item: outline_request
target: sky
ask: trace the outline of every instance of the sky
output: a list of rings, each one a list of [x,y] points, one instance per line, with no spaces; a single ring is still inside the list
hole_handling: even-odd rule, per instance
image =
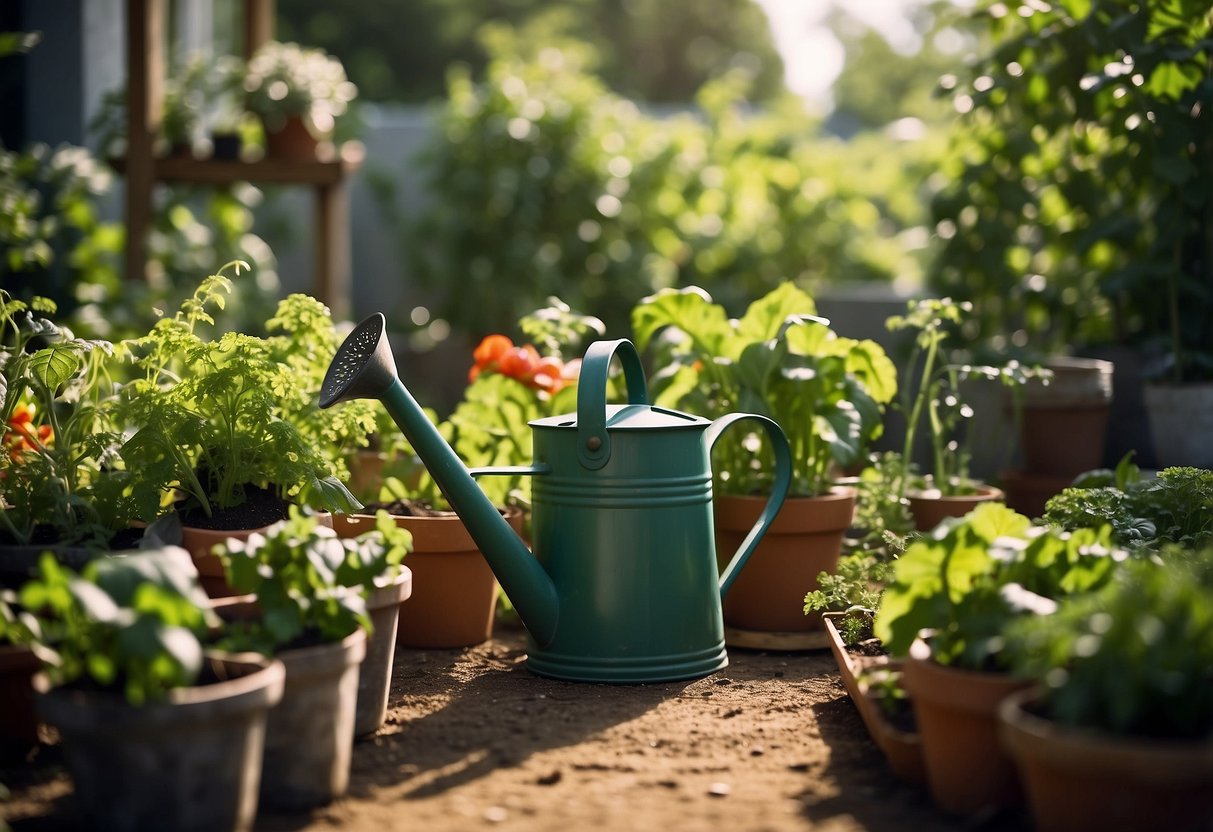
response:
[[[785,62],[787,87],[814,105],[828,109],[830,98],[830,87],[842,68],[844,54],[842,46],[822,22],[832,7],[842,7],[851,15],[868,23],[878,30],[895,46],[911,47],[915,36],[913,29],[905,18],[905,11],[924,0],[803,0],[756,0],[768,14],[776,47]]]

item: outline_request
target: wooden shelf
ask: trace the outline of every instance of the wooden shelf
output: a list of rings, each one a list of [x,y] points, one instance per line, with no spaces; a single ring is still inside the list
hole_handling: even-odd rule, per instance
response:
[[[155,180],[172,183],[186,183],[217,185],[243,181],[256,183],[321,186],[338,184],[358,170],[362,161],[361,154],[346,153],[341,159],[308,161],[297,161],[267,158],[252,161],[167,157],[154,160],[151,173]],[[125,172],[126,162],[124,158],[110,159],[111,166],[120,173]]]
[[[165,29],[168,0],[127,0],[128,158],[112,160],[113,167],[126,176],[126,270],[128,279],[146,279],[146,238],[150,227],[153,189],[156,182],[216,186],[239,182],[304,186],[313,189],[313,261],[315,269],[313,294],[330,307],[335,317],[344,319],[350,312],[350,251],[346,181],[362,164],[362,147],[357,143],[342,145],[339,158],[296,161],[267,157],[254,161],[154,157],[154,139],[163,108]],[[245,58],[251,56],[261,44],[273,37],[274,0],[244,0]]]

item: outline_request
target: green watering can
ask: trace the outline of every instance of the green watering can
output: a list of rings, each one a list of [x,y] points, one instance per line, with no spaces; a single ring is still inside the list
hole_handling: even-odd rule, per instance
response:
[[[790,456],[786,438],[776,422],[754,414],[732,414],[713,421],[650,405],[642,366],[634,345],[626,340],[594,342],[584,356],[578,387],[577,413],[533,420],[534,463],[528,468],[467,469],[398,378],[381,313],[365,319],[344,341],[325,376],[319,407],[357,398],[379,399],[415,449],[486,558],[529,632],[527,667],[540,675],[575,681],[639,683],[697,678],[727,666],[720,601],[779,511],[790,483]],[[775,486],[762,514],[722,574],[718,573],[712,521],[711,447],[729,426],[746,420],[762,425],[776,454]],[[508,473],[533,474],[532,554],[474,482],[474,474]],[[606,403],[607,372],[614,356],[622,362],[629,404]]]

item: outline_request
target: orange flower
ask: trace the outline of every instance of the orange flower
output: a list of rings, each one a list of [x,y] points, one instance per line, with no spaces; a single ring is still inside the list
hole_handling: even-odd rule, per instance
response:
[[[15,462],[20,462],[24,450],[41,451],[53,441],[53,431],[50,425],[34,425],[33,420],[36,410],[35,405],[22,403],[16,407],[2,439],[4,446],[9,452],[10,459]]]
[[[526,383],[531,383],[540,361],[540,357],[535,347],[529,344],[521,347],[515,347],[507,351],[498,361],[498,368],[501,373]]]
[[[508,337],[498,334],[491,334],[484,337],[473,352],[474,365],[469,371],[468,380],[470,384],[483,370],[495,368],[505,354],[514,348],[512,341]]]

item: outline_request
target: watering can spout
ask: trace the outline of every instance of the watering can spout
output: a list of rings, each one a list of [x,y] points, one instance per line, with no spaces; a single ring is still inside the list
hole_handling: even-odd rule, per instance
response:
[[[406,437],[476,542],[534,640],[543,647],[554,638],[559,609],[556,588],[546,572],[489,499],[482,492],[468,470],[399,379],[386,332],[386,318],[379,312],[362,321],[348,336],[331,363],[322,386],[319,405],[323,409],[343,401],[361,398],[379,399]]]

